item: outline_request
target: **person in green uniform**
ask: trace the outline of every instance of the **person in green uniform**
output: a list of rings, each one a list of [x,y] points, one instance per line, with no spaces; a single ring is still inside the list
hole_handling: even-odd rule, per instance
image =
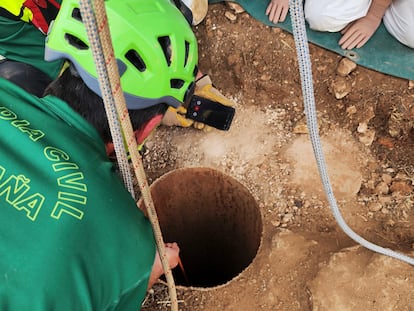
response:
[[[45,37],[48,31],[49,25],[59,11],[62,0],[1,0],[0,5],[0,76],[12,81],[36,96],[42,96],[44,89],[59,73],[64,63],[60,59],[53,62],[44,61]],[[198,70],[194,93],[200,97],[215,101],[228,106],[234,106],[234,103],[217,90],[210,77]],[[186,112],[185,105],[178,107],[170,106],[163,118],[162,124],[168,126],[193,127],[207,131],[212,129],[210,127],[185,117]],[[174,0],[163,0],[175,4],[191,25],[193,14],[186,5],[188,1]],[[196,15],[200,13],[197,4],[191,6]]]
[[[36,96],[42,96],[45,87],[54,79],[58,76],[63,64],[63,60],[57,60],[53,62],[49,62],[44,59],[45,39],[50,23],[56,16],[60,7],[61,0],[44,1],[44,9],[39,2],[32,0],[2,0],[0,4],[0,76],[5,78],[13,82]]]
[[[103,103],[96,86],[96,74],[85,30],[76,1],[66,0],[48,34],[47,48],[49,59],[70,59],[70,66],[47,87],[46,95],[40,98],[29,93],[10,81],[0,78],[0,198],[0,307],[1,311],[28,310],[139,310],[147,289],[152,285],[163,272],[159,258],[156,254],[153,234],[151,226],[120,180],[106,154],[105,144],[110,140],[99,124],[82,116],[79,110],[103,110]],[[116,57],[121,68],[121,82],[137,138],[143,138],[156,125],[169,106],[177,105],[185,100],[194,84],[197,59],[196,40],[192,31],[179,12],[164,0],[105,0]],[[174,242],[167,245],[167,256],[171,267],[177,266],[179,249]],[[130,10],[131,5],[141,9]]]

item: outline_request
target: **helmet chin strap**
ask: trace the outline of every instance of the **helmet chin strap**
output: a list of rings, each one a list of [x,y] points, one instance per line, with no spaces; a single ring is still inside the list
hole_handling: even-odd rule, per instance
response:
[[[134,132],[137,143],[139,146],[139,150],[141,147],[141,145],[143,145],[146,139],[150,135],[152,131],[156,129],[161,122],[163,115],[159,114],[150,119],[147,123],[139,129]],[[112,155],[115,151],[115,150],[113,142],[109,142],[105,144],[106,148],[106,152],[108,156]]]

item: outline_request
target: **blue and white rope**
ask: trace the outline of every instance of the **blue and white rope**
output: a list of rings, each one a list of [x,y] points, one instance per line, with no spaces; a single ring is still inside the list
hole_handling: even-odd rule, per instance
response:
[[[114,145],[117,160],[121,175],[126,188],[134,199],[135,195],[131,171],[127,156],[127,152],[123,140],[121,126],[116,109],[114,96],[113,95],[107,67],[105,63],[103,47],[100,41],[98,29],[93,9],[93,3],[89,0],[80,0],[80,8],[82,16],[87,32],[91,50],[92,50],[98,76],[99,83],[105,107],[106,113],[110,127],[111,134]]]
[[[303,7],[303,0],[290,0],[289,6],[296,49],[299,66],[306,119],[312,145],[317,164],[324,189],[333,214],[338,224],[345,233],[352,239],[366,248],[378,253],[398,259],[414,266],[414,258],[405,255],[386,248],[381,247],[366,240],[354,232],[345,222],[337,205],[328,175],[320,140],[317,121],[311,64]]]

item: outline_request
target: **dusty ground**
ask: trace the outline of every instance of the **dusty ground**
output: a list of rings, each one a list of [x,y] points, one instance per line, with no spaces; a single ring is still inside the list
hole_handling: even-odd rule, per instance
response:
[[[200,44],[200,68],[211,76],[216,86],[235,101],[236,115],[230,130],[226,132],[215,130],[207,133],[192,128],[160,129],[149,143],[150,151],[144,160],[150,182],[171,170],[184,167],[209,167],[217,169],[233,177],[248,188],[258,203],[263,219],[262,243],[254,260],[239,276],[224,285],[210,288],[178,287],[179,309],[188,311],[253,310],[414,310],[414,268],[398,260],[377,254],[358,246],[343,233],[333,217],[320,182],[308,136],[304,131],[303,106],[293,35],[275,28],[270,28],[253,19],[246,13],[238,14],[235,22],[224,16],[229,9],[224,3],[210,5],[208,16],[195,30]],[[321,138],[335,196],[344,218],[351,228],[366,239],[384,247],[414,256],[414,221],[413,198],[414,88],[407,81],[359,67],[343,78],[336,71],[342,57],[311,44],[310,49]],[[159,283],[147,296],[142,310],[169,310],[166,286]],[[347,96],[338,99],[334,96],[342,86]]]

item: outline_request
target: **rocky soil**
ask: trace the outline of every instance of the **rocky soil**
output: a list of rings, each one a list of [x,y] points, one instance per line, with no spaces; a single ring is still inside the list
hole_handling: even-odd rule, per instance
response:
[[[414,268],[404,262],[369,251],[346,236],[335,221],[320,180],[307,129],[293,35],[282,30],[265,26],[245,13],[237,13],[223,3],[210,5],[206,19],[194,29],[199,42],[201,70],[209,74],[218,89],[235,102],[236,116],[229,131],[161,127],[147,144],[150,152],[143,158],[150,183],[171,170],[186,167],[211,167],[234,178],[247,188],[258,203],[263,222],[262,242],[253,262],[235,278],[225,284],[210,288],[178,287],[180,310],[188,311],[247,310],[411,310],[414,306]],[[383,247],[414,256],[413,164],[414,122],[414,86],[412,82],[363,68],[335,54],[311,44],[310,48],[320,135],[324,154],[335,197],[344,219],[353,230],[364,238]],[[161,282],[148,293],[142,310],[169,310],[168,295],[165,284]]]

